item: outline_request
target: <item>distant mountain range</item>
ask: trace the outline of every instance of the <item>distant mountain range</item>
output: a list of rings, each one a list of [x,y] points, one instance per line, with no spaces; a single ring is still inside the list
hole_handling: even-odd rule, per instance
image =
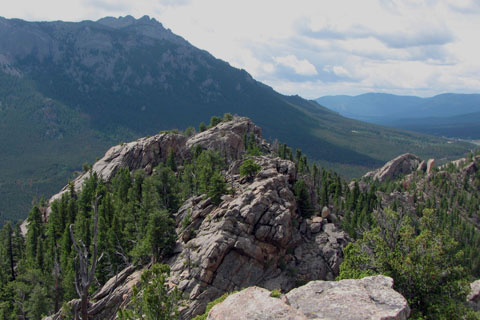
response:
[[[450,93],[438,95],[430,98],[423,98],[412,96],[402,96],[380,93],[369,93],[356,96],[326,96],[316,99],[318,103],[346,117],[378,124],[440,136],[467,139],[480,139],[480,94],[454,94]]]
[[[317,104],[297,96],[286,96],[255,80],[246,71],[231,67],[227,62],[217,59],[204,50],[200,50],[162,26],[159,22],[146,16],[139,19],[128,16],[120,18],[104,18],[97,21],[69,22],[27,22],[22,20],[0,18],[0,149],[0,221],[4,218],[14,219],[24,217],[34,197],[49,196],[63,185],[84,162],[91,163],[111,145],[168,129],[177,128],[182,130],[191,125],[197,126],[201,121],[208,122],[212,115],[222,115],[228,112],[249,117],[264,130],[263,135],[270,140],[275,139],[301,149],[311,158],[350,177],[359,175],[404,152],[412,152],[424,157],[458,157],[471,148],[470,144],[449,141],[425,135],[412,133],[348,119]]]

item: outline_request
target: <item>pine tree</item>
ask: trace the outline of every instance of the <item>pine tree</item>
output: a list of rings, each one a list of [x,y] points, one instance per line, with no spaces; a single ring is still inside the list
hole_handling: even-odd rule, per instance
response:
[[[257,164],[251,159],[245,159],[240,166],[240,176],[242,177],[246,177],[250,182],[260,170],[261,166]]]
[[[300,179],[294,184],[293,188],[297,203],[297,207],[300,214],[304,217],[310,217],[313,213],[313,208],[309,191],[306,183],[303,179]]]
[[[170,168],[172,171],[176,172],[177,170],[177,165],[175,157],[175,153],[173,149],[174,148],[169,148],[168,153],[167,159],[166,162],[166,167]]]
[[[227,191],[226,183],[225,178],[222,174],[217,171],[216,172],[215,171],[210,179],[209,184],[207,188],[207,195],[211,200],[213,204],[217,205],[221,202],[221,198]]]
[[[33,266],[36,262],[39,249],[38,247],[39,241],[43,233],[42,215],[38,206],[36,204],[30,212],[28,218],[28,230],[26,236],[26,258],[29,264]]]

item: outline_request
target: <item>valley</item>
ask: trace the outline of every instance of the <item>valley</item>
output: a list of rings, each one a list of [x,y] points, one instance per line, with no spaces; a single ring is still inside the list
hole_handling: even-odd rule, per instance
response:
[[[314,5],[325,9],[312,15],[307,9],[311,4],[297,4],[277,17],[256,3],[245,22],[239,6],[234,20],[215,24],[218,11],[226,20],[230,12],[196,1],[160,1],[151,10],[154,17],[125,15],[117,18],[84,14],[94,8],[96,13],[113,10],[114,4],[89,2],[83,14],[91,21],[39,21],[0,17],[0,320],[364,320],[365,319],[408,319],[480,320],[480,94],[439,94],[426,98],[412,95],[395,95],[372,91],[409,93],[439,92],[445,88],[463,88],[461,92],[473,92],[476,66],[459,63],[469,55],[458,54],[459,35],[423,21],[397,31],[350,22],[362,8],[341,4],[340,19],[326,18],[333,10],[319,2]],[[411,4],[380,3],[369,20],[380,23],[376,14],[388,20],[390,29],[397,16],[412,19]],[[161,17],[192,39],[191,43],[156,20]],[[327,95],[311,101],[299,95],[371,92],[358,95]],[[264,26],[267,12],[275,37],[267,36]],[[206,21],[196,18],[205,9],[216,13]],[[236,57],[228,63],[200,47],[204,44],[220,57]],[[463,12],[461,7],[443,6],[441,12]],[[229,33],[238,16],[244,29]],[[81,17],[85,3],[72,4]],[[178,25],[194,23],[193,34]],[[201,42],[197,36],[207,31],[209,41]],[[252,28],[261,12],[262,27]],[[276,2],[273,7],[284,8],[285,4]]]

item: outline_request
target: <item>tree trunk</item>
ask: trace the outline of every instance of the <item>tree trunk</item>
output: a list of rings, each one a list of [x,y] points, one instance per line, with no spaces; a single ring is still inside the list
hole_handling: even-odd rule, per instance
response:
[[[9,256],[10,260],[11,276],[13,282],[15,279],[14,261],[13,250],[12,234],[9,230],[9,237],[8,235],[9,245],[8,243],[9,249]]]
[[[89,300],[88,289],[87,287],[87,291],[84,291],[81,298],[80,310],[81,318],[83,320],[88,320],[88,310]]]

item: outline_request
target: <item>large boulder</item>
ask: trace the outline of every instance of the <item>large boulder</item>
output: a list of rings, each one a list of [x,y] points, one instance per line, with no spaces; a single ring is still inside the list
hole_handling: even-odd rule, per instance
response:
[[[249,139],[252,135],[258,145],[265,151],[269,151],[269,146],[262,137],[262,133],[261,128],[255,125],[249,118],[243,117],[235,117],[233,121],[222,122],[210,129],[192,136],[186,143],[187,149],[193,150],[196,146],[200,146],[203,149],[210,149],[219,151],[224,157],[230,160],[239,159],[245,151],[245,138]]]
[[[412,173],[418,168],[421,163],[421,159],[415,155],[408,153],[403,154],[388,162],[382,167],[376,170],[369,172],[362,177],[366,178],[370,178],[373,180],[377,180],[381,182],[394,179],[402,175],[406,175]]]
[[[213,307],[208,316],[207,320],[252,319],[262,320],[277,319],[307,319],[330,320],[406,320],[410,314],[410,310],[405,298],[393,289],[393,279],[383,276],[376,276],[355,280],[327,281],[313,281],[301,287],[292,290],[281,298],[274,298],[268,290],[252,287],[230,296],[221,303]]]
[[[427,166],[426,171],[427,175],[433,174],[432,173],[435,167],[435,160],[433,159],[429,159],[427,163]]]
[[[213,307],[209,313],[207,319],[210,320],[249,320],[253,319],[260,320],[304,320],[308,319],[303,313],[287,304],[281,299],[272,297],[270,291],[259,287],[254,286],[241,291],[230,296],[221,303]]]

